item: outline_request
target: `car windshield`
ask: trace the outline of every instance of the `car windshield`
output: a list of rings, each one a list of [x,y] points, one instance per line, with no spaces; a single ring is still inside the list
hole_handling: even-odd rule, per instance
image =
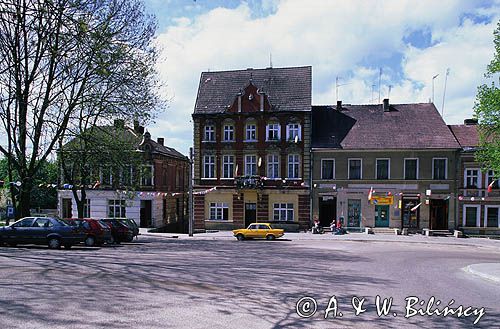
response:
[[[69,222],[63,219],[54,218],[54,220],[60,224],[60,225],[65,226],[70,226]]]
[[[269,229],[273,229],[273,226],[270,224],[268,224]]]

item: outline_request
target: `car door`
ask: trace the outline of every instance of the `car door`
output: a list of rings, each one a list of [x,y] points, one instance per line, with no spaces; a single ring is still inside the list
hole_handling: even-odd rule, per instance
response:
[[[258,225],[256,224],[250,224],[247,229],[247,234],[246,232],[245,237],[251,238],[255,238],[258,237]]]
[[[30,237],[31,243],[38,244],[44,244],[47,242],[46,238],[49,233],[50,229],[52,225],[49,218],[36,218],[31,229],[31,232]]]
[[[270,230],[268,226],[263,224],[260,224],[258,228],[258,232],[259,238],[265,238],[269,232],[269,230]]]
[[[11,243],[22,244],[30,243],[29,235],[31,234],[30,229],[32,226],[35,219],[31,217],[27,217],[13,224],[11,227],[7,241],[7,242]]]

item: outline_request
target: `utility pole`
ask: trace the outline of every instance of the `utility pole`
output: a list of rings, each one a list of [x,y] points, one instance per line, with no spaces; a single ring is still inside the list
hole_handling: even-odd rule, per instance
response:
[[[194,167],[193,162],[193,149],[191,146],[190,151],[189,172],[189,200],[188,198],[189,206],[189,232],[188,232],[190,237],[193,237],[194,225],[194,207],[193,186],[193,181],[194,177],[193,172]]]

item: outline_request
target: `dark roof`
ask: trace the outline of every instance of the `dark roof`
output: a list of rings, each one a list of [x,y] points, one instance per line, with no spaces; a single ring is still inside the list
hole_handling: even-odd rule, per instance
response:
[[[477,125],[449,125],[450,129],[456,138],[456,139],[462,148],[476,148],[479,144],[479,137],[478,132]]]
[[[147,140],[148,139],[144,138],[140,145],[141,147],[145,145],[147,143],[152,146],[152,152],[178,158],[182,158],[183,160],[187,160],[188,158],[181,153],[174,149],[167,146],[162,145],[151,139]],[[148,134],[148,132],[145,133]]]
[[[227,107],[231,105],[240,90],[245,88],[250,82],[266,94],[274,110],[291,111],[310,111],[312,99],[311,96],[312,66],[307,66],[303,67],[271,68],[212,72],[202,72],[200,80],[194,113],[220,113],[226,111]]]
[[[384,112],[383,105],[342,105],[342,111],[337,111],[335,106],[313,106],[312,113],[312,148],[372,149],[413,149],[434,148],[438,149],[449,148],[458,149],[460,146],[438,112],[434,105],[430,103],[418,103],[414,104],[390,104],[390,111]]]

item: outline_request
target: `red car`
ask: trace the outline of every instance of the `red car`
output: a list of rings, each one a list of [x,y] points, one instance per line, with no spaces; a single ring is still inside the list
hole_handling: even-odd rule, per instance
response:
[[[114,239],[109,226],[95,219],[87,218],[82,219],[76,218],[69,218],[71,219],[66,219],[70,224],[76,226],[86,235],[84,242],[86,246],[99,246],[105,243],[114,243]]]

